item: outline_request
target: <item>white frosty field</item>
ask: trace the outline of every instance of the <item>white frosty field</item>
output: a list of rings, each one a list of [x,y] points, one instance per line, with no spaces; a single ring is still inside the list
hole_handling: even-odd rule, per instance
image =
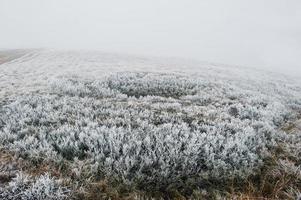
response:
[[[295,199],[301,191],[301,83],[300,79],[269,72],[246,68],[234,67],[176,59],[147,58],[91,52],[75,51],[28,50],[18,55],[19,57],[0,64],[0,143],[1,147],[0,166],[0,199],[75,199],[170,198],[206,199],[267,197],[273,199]]]

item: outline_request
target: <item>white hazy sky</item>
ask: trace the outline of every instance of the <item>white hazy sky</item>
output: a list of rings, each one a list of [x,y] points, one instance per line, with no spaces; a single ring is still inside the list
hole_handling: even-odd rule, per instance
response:
[[[220,63],[261,67],[288,72],[301,73],[301,0],[154,0],[22,0],[0,0],[0,48],[56,48],[79,49],[95,49],[104,51],[157,56],[172,56],[188,58]]]

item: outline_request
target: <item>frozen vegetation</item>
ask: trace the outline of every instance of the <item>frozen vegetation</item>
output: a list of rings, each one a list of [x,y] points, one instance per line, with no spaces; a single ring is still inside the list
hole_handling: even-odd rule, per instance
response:
[[[48,174],[42,175],[35,180],[33,178],[21,173],[17,173],[15,178],[10,182],[6,188],[0,188],[0,198],[8,200],[14,200],[18,199],[23,200],[40,200],[45,199],[50,200],[63,199],[67,199],[69,191],[65,188],[60,187],[60,181],[50,177]]]
[[[298,81],[272,74],[244,69],[222,67],[206,64],[193,68],[197,63],[172,65],[154,58],[155,62],[138,58],[116,57],[108,54],[42,51],[33,53],[13,62],[0,65],[4,70],[0,82],[4,91],[0,97],[0,143],[2,148],[18,157],[37,165],[44,163],[51,163],[55,166],[67,165],[65,174],[71,174],[67,181],[62,181],[64,174],[59,175],[60,181],[48,174],[32,177],[19,173],[0,189],[0,198],[9,199],[50,199],[63,199],[73,195],[90,183],[105,180],[114,185],[122,185],[135,191],[140,191],[152,194],[176,189],[179,195],[192,198],[197,191],[206,196],[211,187],[228,184],[232,181],[239,183],[252,178],[260,177],[268,163],[274,162],[270,177],[284,175],[294,177],[283,190],[287,198],[295,198],[300,191],[301,182],[301,132],[297,125],[301,112],[301,86]],[[10,82],[7,78],[18,67],[20,75]]]

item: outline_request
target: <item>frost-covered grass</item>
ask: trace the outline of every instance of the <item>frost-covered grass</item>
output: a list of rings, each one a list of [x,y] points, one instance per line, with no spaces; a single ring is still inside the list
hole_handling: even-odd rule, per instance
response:
[[[47,174],[39,176],[35,179],[27,175],[20,172],[16,176],[16,177],[12,179],[6,187],[0,189],[0,199],[13,200],[40,200],[44,199],[51,200],[62,200],[67,198],[70,191],[65,188],[60,186],[60,180],[56,180],[52,178]]]
[[[263,197],[293,199],[300,192],[301,184],[301,132],[298,127],[301,113],[301,87],[296,82],[269,74],[231,68],[227,69],[216,67],[191,68],[183,73],[171,71],[183,71],[179,66],[173,69],[155,64],[154,70],[142,70],[141,64],[148,65],[146,61],[133,62],[133,67],[123,66],[124,61],[112,68],[110,63],[115,57],[85,54],[43,52],[26,56],[14,62],[2,65],[3,74],[0,78],[0,138],[0,147],[26,162],[25,172],[8,181],[5,186],[0,182],[1,192],[7,198],[17,194],[25,200],[30,193],[34,198],[55,199],[76,197],[80,199],[110,198],[117,199],[115,192],[121,194],[134,193],[135,199],[139,199],[136,194],[147,192],[148,196],[163,197],[217,198],[231,192],[232,198]],[[110,73],[103,74],[105,69],[111,69]],[[24,180],[20,187],[16,183]],[[18,77],[10,81],[8,77]],[[80,72],[87,74],[79,77]]]
[[[172,74],[150,73],[131,73],[127,72],[114,74],[98,80],[85,80],[78,78],[62,78],[53,80],[49,84],[49,89],[47,93],[35,93],[28,95],[21,95],[1,107],[0,132],[0,142],[5,148],[17,153],[24,158],[61,161],[66,160],[70,161],[72,171],[79,177],[91,177],[95,180],[96,175],[110,180],[116,180],[121,183],[142,190],[152,191],[157,190],[165,190],[170,187],[183,188],[201,188],[211,181],[218,183],[233,179],[242,180],[248,177],[257,175],[265,164],[265,160],[278,148],[280,143],[288,143],[294,140],[279,128],[288,122],[296,120],[301,106],[300,98],[293,96],[289,98],[276,94],[271,96],[255,89],[251,90],[242,89],[229,83],[220,83],[205,79]],[[38,183],[31,185],[29,190],[36,192],[35,185],[40,183],[38,178]],[[50,181],[49,177],[45,178]]]

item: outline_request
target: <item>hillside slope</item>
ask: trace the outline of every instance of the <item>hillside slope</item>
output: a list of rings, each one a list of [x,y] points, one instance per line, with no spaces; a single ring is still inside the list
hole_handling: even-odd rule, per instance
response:
[[[300,169],[301,145],[300,117],[301,113],[301,85],[299,80],[279,74],[246,68],[234,67],[176,59],[150,58],[109,54],[97,52],[41,50],[33,50],[20,57],[0,65],[0,141],[1,147],[0,166],[3,172],[0,177],[0,198],[11,199],[17,195],[23,199],[42,198],[54,199],[75,198],[140,198],[144,197],[167,198],[209,198],[216,199],[222,196],[227,198],[264,197],[279,199],[295,199],[301,189],[301,173]]]

